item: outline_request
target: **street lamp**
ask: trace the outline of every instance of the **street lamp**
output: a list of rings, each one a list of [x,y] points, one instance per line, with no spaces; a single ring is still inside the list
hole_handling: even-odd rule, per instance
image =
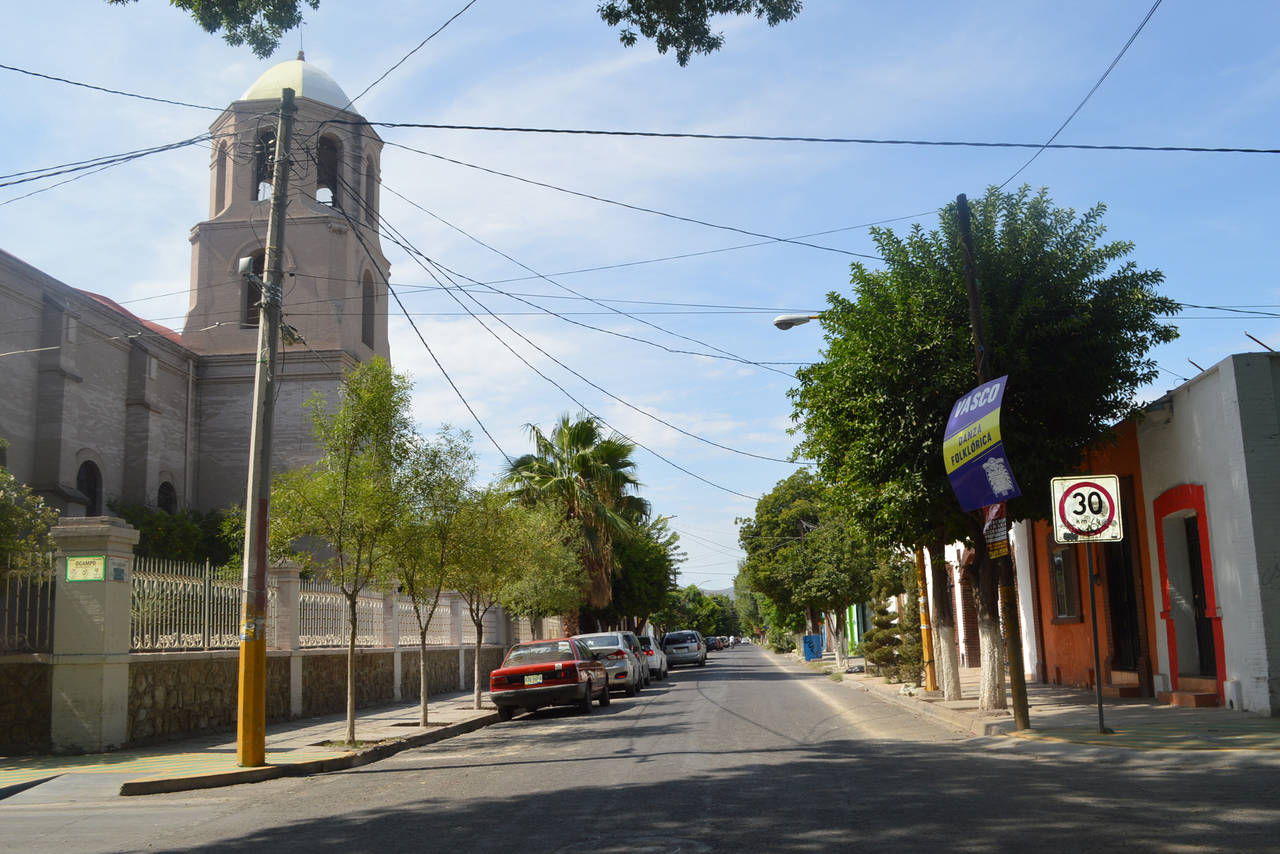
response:
[[[811,314],[783,314],[775,318],[772,322],[780,330],[789,330],[795,326],[804,324],[812,320],[818,319],[821,315]]]

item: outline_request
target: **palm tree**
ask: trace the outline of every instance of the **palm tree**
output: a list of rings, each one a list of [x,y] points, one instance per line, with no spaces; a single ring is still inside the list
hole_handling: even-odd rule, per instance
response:
[[[613,554],[614,537],[630,531],[633,525],[648,518],[649,503],[635,494],[640,485],[634,475],[635,463],[631,456],[636,446],[616,434],[606,437],[597,419],[584,414],[574,421],[566,412],[549,436],[532,424],[525,425],[535,445],[535,451],[509,464],[507,477],[516,487],[521,501],[531,504],[552,500],[563,507],[566,518],[582,532],[580,556],[589,578],[588,603],[591,608],[604,608],[612,600],[612,579],[616,561]]]

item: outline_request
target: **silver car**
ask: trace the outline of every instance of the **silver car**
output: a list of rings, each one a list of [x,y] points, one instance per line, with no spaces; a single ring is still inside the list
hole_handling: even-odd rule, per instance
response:
[[[668,664],[666,655],[660,643],[648,635],[642,635],[639,639],[644,655],[648,662],[651,677],[665,681],[668,675]]]
[[[641,688],[650,682],[648,666],[638,639],[632,631],[613,631],[574,635],[576,639],[583,641],[606,667],[610,687],[615,690],[621,689],[629,696],[635,696]]]
[[[666,633],[663,637],[662,644],[669,666],[679,664],[695,664],[702,666],[706,664],[707,652],[707,644],[699,632],[692,630],[682,630]]]

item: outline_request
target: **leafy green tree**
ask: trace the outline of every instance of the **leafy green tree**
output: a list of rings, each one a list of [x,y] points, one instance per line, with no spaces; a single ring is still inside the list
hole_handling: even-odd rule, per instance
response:
[[[113,502],[107,503],[113,513],[127,522],[139,531],[139,541],[134,550],[136,555],[146,557],[151,556],[198,563],[208,561],[215,567],[229,566],[238,556],[234,545],[228,542],[222,533],[225,522],[224,512],[216,510],[205,512],[185,508],[173,514],[151,507]],[[243,513],[238,523],[243,528]]]
[[[612,28],[621,24],[620,41],[628,47],[636,43],[639,34],[656,42],[659,52],[663,54],[674,47],[679,65],[685,66],[693,53],[710,54],[723,46],[723,35],[711,32],[710,21],[714,15],[749,15],[766,20],[770,27],[791,19],[801,10],[802,0],[698,0],[694,2],[672,2],[668,0],[609,0],[598,5],[599,16]],[[232,46],[248,44],[257,57],[265,59],[276,50],[283,35],[301,24],[303,4],[317,10],[320,0],[170,0],[171,5],[188,12],[205,31],[212,34],[222,32],[225,41]],[[125,5],[136,0],[107,0],[112,5]]]
[[[872,231],[884,268],[876,271],[854,263],[852,299],[832,292],[822,319],[827,347],[821,360],[798,371],[799,387],[790,391],[802,438],[799,451],[816,462],[824,480],[840,485],[842,500],[872,537],[885,545],[933,545],[942,537],[962,536],[979,550],[974,579],[984,660],[982,707],[1002,708],[996,572],[987,557],[979,517],[961,512],[946,478],[941,455],[942,434],[953,402],[976,385],[962,251],[954,204],[943,209],[937,229],[927,232],[918,225],[903,237],[879,228]],[[1082,213],[1054,207],[1046,191],[1033,194],[1025,187],[1007,194],[993,187],[973,207],[973,236],[991,376],[1010,375],[1003,402],[1001,430],[1005,448],[1024,495],[1007,506],[1010,520],[1047,517],[1049,479],[1077,466],[1083,448],[1107,439],[1109,427],[1135,411],[1137,390],[1157,376],[1149,350],[1176,337],[1176,329],[1160,319],[1179,310],[1177,303],[1156,293],[1163,276],[1127,260],[1134,247],[1129,241],[1104,242],[1103,204]]]
[[[722,593],[713,593],[709,596],[716,609],[712,634],[720,636],[733,636],[742,634],[742,629],[738,617],[738,613],[732,598]]]
[[[662,608],[675,590],[679,564],[686,558],[679,546],[679,535],[668,528],[668,517],[659,516],[636,525],[614,544],[617,567],[613,580],[613,591],[610,606],[591,613],[599,625],[641,630],[652,614]]]
[[[171,5],[188,13],[207,32],[213,34],[221,31],[226,42],[233,46],[248,44],[255,56],[265,59],[275,51],[283,35],[301,24],[303,3],[312,9],[318,9],[319,0],[169,0]],[[111,5],[126,5],[136,0],[106,0]]]
[[[18,481],[4,466],[0,466],[0,576],[6,573],[26,573],[47,572],[50,568],[50,556],[54,547],[49,532],[57,522],[59,514],[56,509],[49,506],[26,485]],[[0,439],[0,448],[8,444]]]
[[[419,633],[420,725],[428,725],[429,681],[427,663],[427,636],[449,577],[452,551],[461,536],[459,519],[476,471],[476,464],[469,433],[454,431],[444,427],[431,442],[415,437],[405,463],[402,514],[389,539],[390,558],[394,561],[401,591],[411,600]]]
[[[762,595],[751,589],[744,575],[740,572],[734,577],[734,603],[738,616],[738,622],[742,632],[753,638],[758,638],[763,634],[767,621],[762,612]]]
[[[711,18],[716,15],[748,15],[765,19],[770,27],[794,18],[802,8],[802,0],[702,0],[679,2],[668,0],[608,0],[600,3],[598,10],[602,20],[611,27],[623,26],[618,35],[623,46],[632,47],[641,35],[654,41],[659,52],[664,55],[674,47],[678,64],[684,67],[694,53],[708,55],[723,46],[724,36],[711,30]]]
[[[665,606],[650,617],[656,628],[661,633],[680,630],[696,630],[705,636],[715,634],[716,620],[718,613],[718,608],[713,600],[705,594],[694,584],[678,590],[669,597]]]
[[[842,663],[848,647],[845,641],[847,607],[869,598],[871,574],[877,566],[878,553],[818,479],[807,470],[799,470],[779,483],[758,501],[754,518],[739,520],[739,541],[748,556],[741,569],[750,588],[768,596],[777,606],[804,609],[811,632],[821,631],[821,615],[827,615],[837,631],[837,659]]]
[[[544,507],[523,507],[515,501],[509,491],[494,486],[474,491],[462,505],[459,516],[459,537],[452,551],[448,584],[463,600],[475,629],[474,674],[474,707],[480,710],[483,687],[480,660],[484,633],[483,620],[494,607],[507,602],[515,613],[563,607],[580,601],[580,563],[564,538],[563,517],[553,515]]]
[[[355,367],[343,377],[338,407],[331,412],[325,399],[318,395],[309,402],[317,441],[323,453],[315,464],[276,476],[272,491],[272,537],[298,547],[297,555],[303,566],[339,587],[348,602],[347,743],[355,742],[355,650],[357,634],[357,603],[362,590],[392,577],[394,566],[393,546],[397,529],[403,524],[406,465],[413,447],[408,378],[395,373],[384,359],[376,357]]]
[[[536,450],[511,462],[506,477],[515,487],[522,502],[528,505],[551,501],[562,509],[567,520],[580,531],[580,559],[589,577],[588,605],[596,610],[608,606],[612,598],[612,583],[617,562],[614,553],[614,540],[630,533],[636,523],[648,516],[648,503],[637,495],[639,483],[634,474],[633,445],[617,436],[605,436],[597,419],[587,416],[574,420],[566,413],[551,433],[546,435],[535,425],[526,425]]]

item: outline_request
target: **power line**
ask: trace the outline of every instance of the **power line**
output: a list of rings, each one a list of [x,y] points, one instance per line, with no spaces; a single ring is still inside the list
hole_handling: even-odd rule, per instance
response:
[[[588,297],[536,271],[503,252],[388,187],[384,183],[383,188],[417,209],[487,249],[499,255],[553,285],[602,307],[662,332],[716,351],[719,355],[670,348],[662,344],[611,330],[606,330],[566,318],[546,308],[519,298],[520,301],[559,317],[569,323],[660,348],[668,352],[725,359],[747,364],[751,364],[789,376],[787,372],[749,360],[705,342],[672,331]],[[496,292],[508,296],[512,295],[494,288]]]
[[[1142,20],[1104,72],[1085,96],[1051,136],[1044,146],[1040,147],[1036,152],[999,186],[1001,190],[1038,158],[1044,151],[1061,133],[1080,111],[1100,87],[1136,39],[1161,4],[1162,0],[1155,1]]]
[[[1161,152],[1271,154],[1280,154],[1280,149],[1274,148],[1187,146],[1172,146],[1125,144],[1046,143],[960,140],[935,140],[880,138],[777,136],[742,134],[714,134],[679,132],[658,132],[476,125],[463,125],[428,123],[360,122],[377,127],[461,130],[539,134],[555,134],[624,137],[725,140],[934,147],[1002,148]]]
[[[142,100],[209,111],[222,112],[222,108],[213,107],[174,100],[143,95],[81,82],[28,70],[8,65],[0,64],[0,69],[7,70],[34,77],[111,94]]]
[[[343,109],[344,112],[379,83],[396,70],[415,53],[451,24],[455,20],[468,10],[477,0],[470,0],[465,6],[449,18],[438,28],[423,40],[390,68],[349,101]]]
[[[577,191],[459,160],[401,144],[387,141],[386,145],[398,148],[453,164],[547,189],[631,210],[650,214],[679,221],[764,239],[770,242],[780,242],[850,256],[879,261],[885,260],[877,256],[767,234],[733,226],[725,225],[619,201],[588,193]]]
[[[630,443],[647,451],[654,456],[676,469],[708,485],[733,495],[755,501],[758,497],[745,494],[716,483],[676,463],[670,459],[644,444],[627,436],[602,417],[595,413],[560,384],[539,370],[520,354],[477,316],[473,315],[479,324],[492,336],[530,369],[546,381],[554,386],[563,394],[577,405],[585,412],[616,433]],[[449,274],[445,268],[441,267],[414,246],[383,219],[382,223],[390,232],[389,237],[408,252],[413,259],[430,275],[434,278],[437,277],[430,267],[434,267],[448,278]],[[501,323],[527,343],[579,378],[606,394],[631,407],[631,405],[604,390],[551,356],[524,336],[499,319]],[[453,288],[446,288],[446,292],[454,295],[459,304],[465,308],[465,304],[453,294]],[[633,406],[631,408],[636,409],[643,414],[650,415]],[[351,222],[350,218],[344,212],[343,216]],[[472,295],[469,291],[462,290],[465,294]],[[720,446],[730,450],[735,450],[724,446]],[[691,434],[687,434],[697,438],[701,438]],[[678,430],[674,425],[668,425]],[[405,310],[402,302],[401,309]],[[510,463],[510,457],[507,458]],[[747,454],[751,456],[757,455]]]

